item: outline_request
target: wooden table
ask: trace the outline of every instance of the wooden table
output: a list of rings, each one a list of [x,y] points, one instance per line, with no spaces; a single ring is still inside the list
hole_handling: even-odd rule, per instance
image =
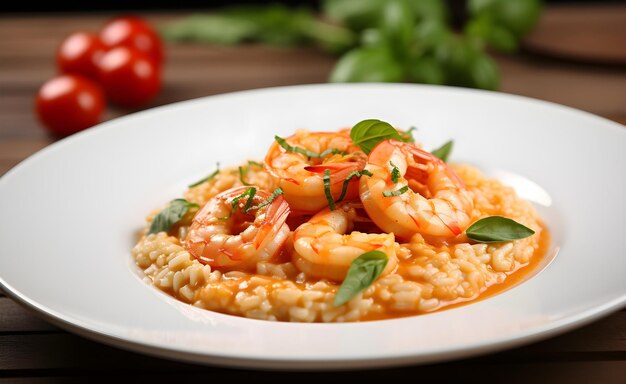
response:
[[[596,382],[601,383],[626,382],[626,311],[622,310],[583,328],[555,338],[528,346],[486,356],[449,363],[361,373],[254,373],[256,377],[289,380],[308,378],[381,381],[390,375],[409,373],[419,379],[481,380],[486,382],[505,378],[510,382]],[[0,293],[0,378],[16,382],[84,381],[88,377],[112,379],[129,375],[139,378],[175,380],[179,377],[215,380],[248,378],[251,372],[186,364],[149,357],[102,345],[63,331],[49,324]],[[39,126],[33,113],[33,101],[37,88],[55,73],[54,50],[66,34],[78,30],[95,30],[109,15],[67,15],[35,16],[4,15],[0,19],[0,176],[25,158],[54,141]],[[225,47],[194,45],[172,45],[167,47],[167,65],[164,89],[153,106],[224,92],[278,85],[325,82],[335,59],[313,49],[287,49],[257,46]],[[624,123],[626,119],[626,71],[616,66],[584,65],[525,54],[497,57],[503,74],[502,91],[553,101],[581,109]],[[594,8],[590,10],[610,13],[619,12],[626,18],[626,7],[612,9]],[[130,112],[125,110],[109,108],[106,120]],[[147,17],[157,23],[173,16],[153,13]],[[550,15],[559,15],[563,8],[548,9]]]

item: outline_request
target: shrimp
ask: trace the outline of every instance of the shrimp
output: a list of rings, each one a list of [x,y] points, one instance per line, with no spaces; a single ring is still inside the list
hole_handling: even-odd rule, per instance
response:
[[[278,184],[284,191],[285,198],[293,211],[299,214],[315,213],[329,204],[324,183],[324,174],[327,170],[330,175],[330,190],[333,200],[337,200],[341,195],[344,181],[352,172],[361,170],[365,166],[366,156],[358,147],[352,144],[348,130],[343,130],[339,132],[311,132],[300,130],[279,144],[280,137],[271,145],[265,158],[265,166],[267,171],[277,179]],[[358,198],[358,178],[353,178],[348,182],[345,200]],[[322,157],[308,156],[302,151],[309,151],[315,155],[325,155]],[[284,147],[291,147],[290,151]]]
[[[392,232],[401,239],[407,240],[416,233],[444,239],[459,235],[470,225],[473,208],[473,200],[459,176],[441,160],[431,154],[411,144],[391,140],[387,140],[378,144],[370,153],[365,169],[372,173],[372,177],[361,177],[360,182],[360,197],[365,209],[371,218],[379,227],[388,232]]]
[[[255,208],[271,197],[270,193],[255,187],[243,187],[229,189],[213,197],[206,204],[195,216],[184,241],[185,248],[197,259],[202,263],[210,265],[215,268],[247,270],[254,270],[257,262],[277,259],[283,245],[290,235],[290,230],[285,222],[289,213],[289,206],[282,195],[277,195],[270,204],[261,207]],[[253,188],[255,193],[251,198],[250,193]]]
[[[394,272],[398,262],[396,254],[399,246],[395,241],[394,234],[372,234],[357,232],[350,232],[355,222],[363,220],[359,217],[357,209],[362,207],[361,203],[347,202],[338,204],[335,210],[325,209],[316,214],[307,222],[299,226],[293,233],[294,249],[292,260],[299,269],[309,276],[337,281],[343,281],[353,260],[365,252],[379,250],[385,253],[388,257],[388,262],[382,275]]]

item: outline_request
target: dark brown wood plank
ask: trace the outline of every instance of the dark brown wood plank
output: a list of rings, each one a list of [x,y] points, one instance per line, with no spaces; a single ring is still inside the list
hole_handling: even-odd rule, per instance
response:
[[[0,174],[4,174],[14,167],[14,166],[18,164],[20,162],[17,160],[9,160],[7,161],[0,161]],[[4,296],[2,295],[4,294],[0,295],[0,296]]]
[[[14,139],[3,139],[0,143],[0,161],[7,160],[23,159],[45,147],[54,141],[50,138],[40,138],[36,139],[28,138],[24,139],[20,138]]]
[[[56,332],[60,331],[59,329],[42,320],[29,310],[21,306],[8,297],[0,297],[0,335],[24,333],[25,332]]]
[[[368,372],[260,372],[201,366],[162,360],[102,346],[95,348],[86,340],[68,335],[35,335],[17,340],[0,337],[1,344],[11,348],[15,356],[13,366],[2,371],[5,376],[54,376],[65,375],[77,378],[93,375],[108,377],[135,375],[146,378],[154,375],[162,379],[168,377],[180,379],[186,378],[243,379],[252,374],[260,379],[270,379],[298,381],[306,377],[316,380],[348,380],[352,382],[367,379],[374,382],[404,375],[419,375],[421,380],[444,379],[451,382],[461,380],[472,382],[479,379],[483,382],[499,381],[505,378],[512,383],[546,380],[553,382],[596,382],[608,383],[620,382],[626,366],[625,356],[610,357],[606,360],[591,358],[585,354],[565,360],[562,355],[551,356],[548,352],[522,358],[509,355],[496,355],[496,359],[477,358],[448,363],[377,370]],[[47,365],[31,369],[31,361],[41,359],[44,353],[48,358]],[[0,354],[0,362],[5,357]]]
[[[626,64],[626,5],[612,4],[583,4],[575,7],[569,6],[553,7],[544,10],[539,22],[530,35],[525,38],[524,44],[526,48],[547,55],[563,58],[592,62],[618,64]]]
[[[551,362],[541,363],[530,369],[524,363],[480,364],[465,363],[432,365],[370,371],[316,372],[265,372],[196,367],[191,370],[162,371],[158,366],[142,371],[107,371],[94,375],[80,370],[66,371],[44,371],[50,377],[19,377],[5,380],[0,379],[0,383],[82,383],[94,380],[100,381],[119,380],[122,376],[140,382],[248,382],[252,376],[261,382],[291,383],[308,382],[352,382],[377,383],[394,380],[417,377],[420,382],[481,383],[494,383],[505,382],[513,384],[544,383],[584,383],[623,384],[626,362],[602,361],[586,362],[557,363]]]
[[[529,366],[525,364],[502,364],[471,366],[465,365],[454,365],[455,370],[450,370],[449,365],[434,365],[370,371],[318,372],[273,372],[241,371],[212,368],[199,368],[191,370],[164,372],[156,367],[144,371],[106,372],[95,375],[78,370],[69,372],[45,371],[50,377],[20,377],[2,380],[1,383],[78,383],[115,380],[122,375],[138,382],[247,382],[253,374],[256,380],[269,381],[278,383],[319,382],[348,382],[379,383],[400,378],[419,377],[419,381],[473,383],[494,383],[505,382],[513,384],[520,383],[550,383],[590,383],[623,384],[625,366],[624,362],[604,361],[571,363],[542,363]]]

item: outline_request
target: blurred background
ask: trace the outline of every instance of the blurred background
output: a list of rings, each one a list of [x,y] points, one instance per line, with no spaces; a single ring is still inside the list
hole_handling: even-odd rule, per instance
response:
[[[236,1],[224,0],[189,0],[171,1],[159,0],[121,1],[121,0],[101,2],[87,2],[79,0],[75,0],[69,1],[65,0],[57,2],[40,2],[32,3],[10,2],[4,2],[0,5],[0,9],[5,11],[34,12],[84,11],[93,12],[105,10],[156,10],[179,9],[189,8],[190,9],[210,9],[214,7],[221,7],[235,4],[265,4],[269,3],[268,1],[258,0],[240,0]],[[276,0],[270,2],[292,5],[307,5],[320,8],[320,0],[284,0],[280,1]],[[624,2],[621,0],[604,0],[600,1],[586,0],[546,0],[545,2],[549,4],[558,3],[615,3]],[[442,0],[451,3],[456,3],[456,6],[461,6],[464,1],[450,0]]]
[[[91,2],[77,1],[27,3],[2,1],[0,21],[0,96],[6,109],[0,114],[4,130],[55,140],[122,114],[182,100],[243,89],[296,84],[332,82],[403,82],[448,85],[508,92],[557,102],[621,121],[624,115],[626,51],[626,3],[618,1],[509,0],[423,0],[217,1],[182,0],[178,1]],[[73,84],[64,101],[45,99],[44,85],[62,76],[69,76]],[[90,96],[92,109],[86,111],[77,100],[79,94]],[[139,62],[144,72],[132,72]],[[73,79],[76,74],[88,79]]]

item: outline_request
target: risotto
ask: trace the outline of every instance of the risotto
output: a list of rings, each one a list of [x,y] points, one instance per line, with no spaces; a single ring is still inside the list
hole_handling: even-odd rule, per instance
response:
[[[304,322],[343,322],[382,319],[427,313],[483,298],[516,282],[540,260],[548,242],[548,234],[532,205],[516,196],[513,189],[482,175],[480,171],[467,165],[445,163],[447,147],[430,153],[414,142],[410,135],[377,120],[364,120],[351,129],[334,132],[310,132],[302,130],[285,139],[277,136],[264,161],[247,161],[238,167],[219,169],[188,188],[182,197],[148,215],[146,227],[131,254],[150,284],[182,301],[203,309],[256,319]],[[376,141],[367,141],[372,136],[380,136]]]

